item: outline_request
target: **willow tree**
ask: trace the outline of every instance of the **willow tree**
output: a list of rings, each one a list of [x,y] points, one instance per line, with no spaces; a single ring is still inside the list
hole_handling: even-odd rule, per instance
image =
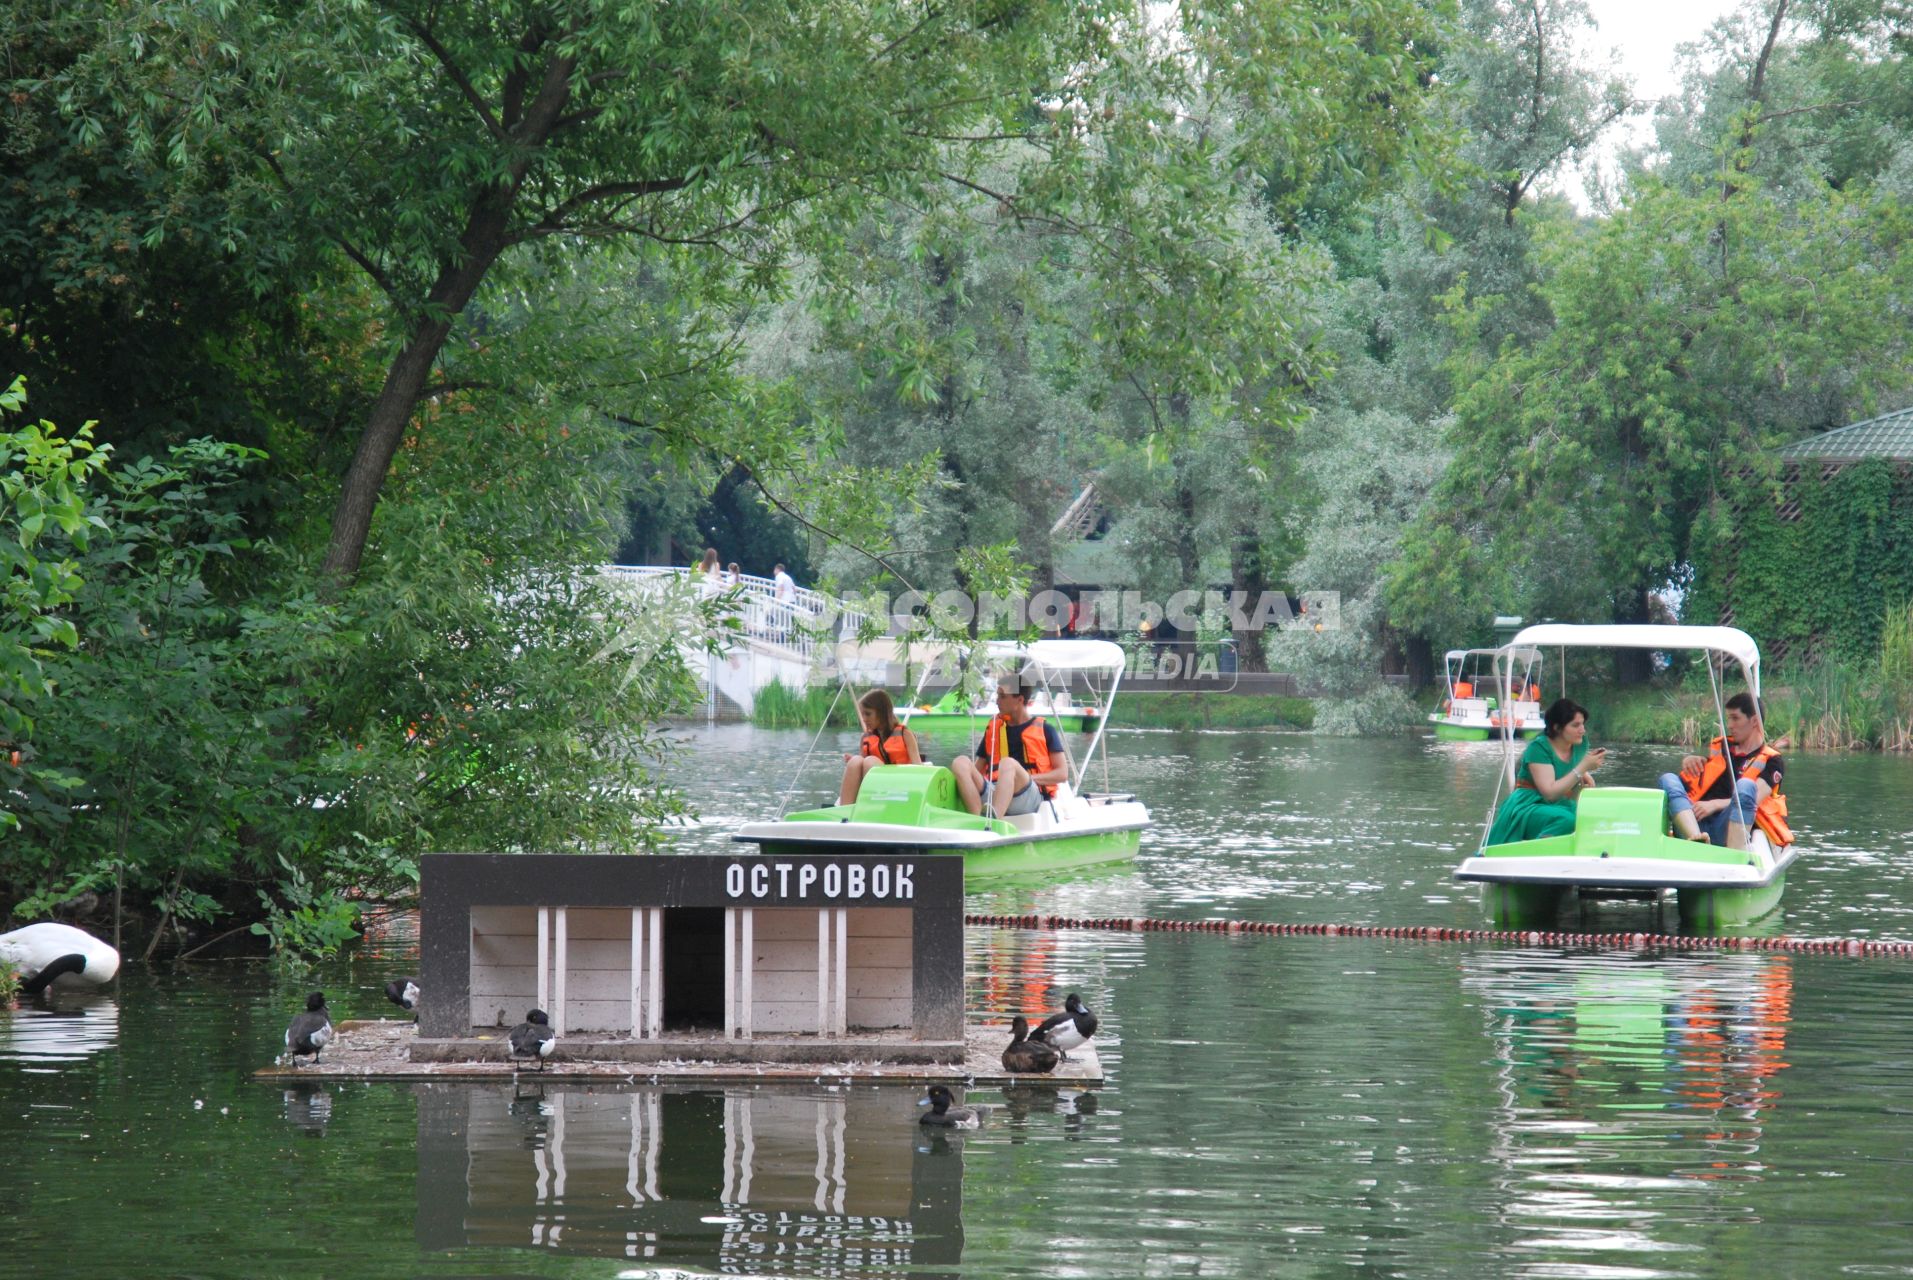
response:
[[[420,405],[453,389],[444,357],[491,273],[509,259],[634,240],[672,246],[726,265],[733,285],[774,291],[795,253],[828,260],[843,229],[879,207],[937,208],[957,196],[985,195],[1004,217],[1074,237],[1104,288],[1098,334],[1215,385],[1240,385],[1242,372],[1186,347],[1208,309],[1241,304],[1226,220],[1238,174],[1276,169],[1306,174],[1411,148],[1430,13],[1412,0],[1183,4],[1172,20],[1126,1],[925,3],[623,5],[585,0],[510,0],[481,6],[398,0],[259,5],[28,0],[5,19],[17,98],[45,105],[70,148],[111,154],[129,174],[130,230],[148,248],[180,233],[179,200],[213,211],[200,227],[261,290],[299,290],[292,243],[349,261],[380,293],[383,378],[357,425],[355,452],[341,482],[323,563],[336,576],[358,569],[391,461]],[[45,227],[45,253],[110,262],[115,251],[79,222]],[[1229,136],[1188,123],[1226,101],[1249,110]]]

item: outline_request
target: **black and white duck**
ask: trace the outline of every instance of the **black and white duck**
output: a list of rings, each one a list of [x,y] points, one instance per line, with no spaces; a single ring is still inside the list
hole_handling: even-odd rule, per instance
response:
[[[1069,1061],[1069,1052],[1088,1042],[1098,1028],[1098,1019],[1076,993],[1071,993],[1066,997],[1064,1010],[1045,1019],[1031,1035],[1032,1039],[1054,1046],[1061,1053],[1063,1061]]]
[[[946,1086],[940,1084],[929,1086],[926,1099],[918,1104],[931,1108],[918,1119],[920,1124],[926,1126],[963,1129],[978,1129],[981,1124],[981,1115],[977,1110],[967,1107],[952,1107],[953,1095]]]
[[[305,1010],[294,1017],[286,1028],[285,1041],[288,1054],[295,1061],[300,1056],[310,1056],[316,1065],[321,1051],[332,1038],[334,1029],[329,1017],[324,993],[315,991],[308,996]]]
[[[416,1013],[420,993],[417,978],[410,976],[402,976],[387,983],[384,990],[387,999],[405,1011]]]
[[[534,1008],[529,1011],[524,1022],[517,1025],[509,1033],[510,1052],[513,1058],[538,1059],[540,1070],[555,1048],[556,1036],[549,1024],[549,1016],[544,1010]]]
[[[1052,1072],[1060,1060],[1060,1052],[1051,1044],[1029,1038],[1029,1024],[1025,1017],[1018,1015],[1013,1019],[1011,1043],[1002,1053],[1001,1059],[1004,1070],[1017,1074],[1040,1074]]]

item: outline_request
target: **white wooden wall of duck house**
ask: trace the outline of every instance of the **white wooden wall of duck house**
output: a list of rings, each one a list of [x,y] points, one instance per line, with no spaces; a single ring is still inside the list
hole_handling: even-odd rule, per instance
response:
[[[852,1030],[908,1029],[913,1023],[913,912],[900,908],[749,908],[725,910],[724,1001],[726,1038],[797,1033],[846,1035]],[[663,1035],[663,908],[475,907],[471,908],[471,1025],[480,1027],[516,1022],[533,1006],[547,1010],[556,1033],[595,1031],[654,1037]]]
[[[859,1032],[907,1030],[918,1039],[961,1039],[962,1025],[962,860],[945,855],[762,858],[706,855],[642,858],[541,855],[427,855],[422,870],[421,976],[425,990],[444,992],[450,1003],[426,998],[421,1019],[424,1035],[449,1038],[520,1021],[531,1006],[546,1010],[558,1035],[593,1032],[651,1040],[687,1028],[732,1039],[797,1034],[844,1037]]]

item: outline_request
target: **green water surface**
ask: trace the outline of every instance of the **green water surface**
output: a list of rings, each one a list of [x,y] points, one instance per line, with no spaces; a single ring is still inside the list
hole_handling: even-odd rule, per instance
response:
[[[1104,1088],[973,1091],[995,1110],[979,1133],[925,1138],[911,1091],[867,1086],[733,1089],[346,1084],[293,1092],[252,1082],[307,988],[323,985],[337,1017],[382,1015],[384,981],[413,967],[413,921],[396,916],[354,954],[301,978],[240,962],[126,970],[117,991],[0,1014],[0,1276],[1264,1276],[1875,1276],[1913,1273],[1913,961],[1762,954],[1638,954],[1344,939],[968,930],[969,1010],[978,1021],[1043,1010],[1078,990],[1103,1017]],[[1489,744],[1345,742],[1282,734],[1116,734],[1108,782],[1149,802],[1156,820],[1134,865],[1052,883],[1006,883],[970,895],[971,911],[1477,926],[1477,899],[1447,875],[1478,837],[1499,752]],[[1857,756],[1794,759],[1786,783],[1805,850],[1773,932],[1913,939],[1913,761]],[[690,731],[680,776],[704,813],[681,847],[718,852],[735,822],[773,814],[812,741],[807,733],[736,728]],[[827,734],[797,781],[792,809],[833,790],[842,746]],[[1588,928],[1674,929],[1674,913],[1627,905],[1587,919]],[[1668,753],[1619,748],[1603,780],[1649,781]]]

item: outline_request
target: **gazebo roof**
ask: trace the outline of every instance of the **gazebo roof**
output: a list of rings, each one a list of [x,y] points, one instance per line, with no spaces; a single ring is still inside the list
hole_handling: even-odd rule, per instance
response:
[[[1784,460],[1798,462],[1855,462],[1874,458],[1913,461],[1913,406],[1881,416],[1810,436],[1777,449],[1775,454]]]

